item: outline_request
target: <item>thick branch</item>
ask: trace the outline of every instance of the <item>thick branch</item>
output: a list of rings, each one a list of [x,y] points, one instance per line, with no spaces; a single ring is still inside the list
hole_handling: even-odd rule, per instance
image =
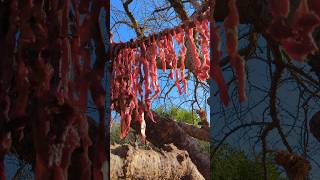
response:
[[[113,179],[137,179],[152,180],[157,179],[166,180],[195,179],[204,180],[203,176],[199,172],[196,167],[192,162],[187,152],[177,149],[174,145],[170,144],[163,147],[163,149],[150,148],[146,149],[138,149],[133,147],[129,145],[125,145],[119,146],[120,145],[111,146],[111,154],[110,154],[112,165],[111,163],[110,178]]]
[[[168,0],[173,8],[174,8],[175,11],[178,15],[181,20],[187,20],[189,19],[187,14],[186,11],[185,11],[181,0]]]
[[[266,180],[268,179],[267,174],[266,158],[267,146],[267,137],[270,132],[275,128],[277,128],[282,140],[284,144],[287,148],[289,152],[292,152],[292,149],[288,143],[282,130],[280,126],[280,121],[277,114],[277,102],[276,104],[277,96],[277,92],[280,81],[282,77],[283,72],[285,68],[280,50],[278,45],[275,44],[271,41],[269,41],[273,54],[275,58],[276,69],[274,73],[273,73],[271,85],[270,90],[270,113],[272,120],[271,124],[267,126],[266,126],[261,135],[262,146],[263,152],[262,160],[263,164],[264,179]]]
[[[129,9],[129,5],[132,1],[133,3],[133,0],[127,0],[124,4],[123,2],[123,7],[132,24],[132,26],[136,33],[138,37],[142,37],[144,34],[143,30],[139,25],[133,15]]]
[[[197,141],[190,136],[179,126],[177,122],[172,120],[168,118],[162,117],[155,113],[153,113],[156,123],[153,123],[147,116],[146,125],[147,125],[146,132],[147,140],[156,146],[161,147],[166,144],[170,144],[172,143],[180,149],[182,150],[186,150],[189,154],[192,161],[197,167],[200,172],[206,179],[210,179],[210,164],[209,155],[202,152],[198,145]]]
[[[210,140],[210,129],[211,128],[207,127],[198,128],[192,125],[187,124],[182,122],[177,122],[177,123],[188,135],[197,139],[209,142]]]

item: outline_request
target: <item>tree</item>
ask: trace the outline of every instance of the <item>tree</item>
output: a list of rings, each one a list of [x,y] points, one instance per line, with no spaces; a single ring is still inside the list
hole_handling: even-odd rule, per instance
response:
[[[291,57],[288,53],[288,48],[273,39],[267,31],[272,23],[270,1],[260,1],[238,0],[237,5],[239,12],[241,25],[238,32],[240,49],[238,51],[240,55],[244,57],[246,65],[247,82],[246,93],[249,100],[241,105],[238,101],[236,89],[237,85],[230,62],[230,58],[223,48],[223,58],[220,64],[227,79],[228,91],[232,96],[230,107],[224,107],[221,103],[220,99],[216,97],[220,91],[212,81],[211,104],[211,124],[215,125],[212,136],[214,144],[212,150],[212,158],[224,143],[239,144],[239,148],[251,153],[261,154],[261,163],[258,163],[263,167],[262,176],[268,180],[268,170],[266,161],[268,154],[281,150],[285,150],[291,153],[297,153],[312,163],[312,169],[317,169],[320,163],[314,158],[319,155],[316,149],[318,145],[309,132],[308,122],[311,116],[319,110],[319,92],[318,88],[319,80],[319,49],[300,60],[305,64],[297,62],[292,57],[292,48]],[[149,3],[153,10],[144,11],[140,9],[140,12],[145,12],[144,16],[139,18],[131,12],[129,6],[134,1],[124,1],[124,16],[120,16],[121,10],[114,7],[114,28],[118,28],[120,24],[125,24],[140,36],[161,28],[165,24],[158,21],[171,22],[175,20],[179,22],[189,19],[191,14],[201,14],[208,5],[208,1],[185,1],[167,0],[169,1],[153,2]],[[219,26],[224,20],[228,14],[227,0],[216,0],[214,16]],[[290,30],[291,21],[294,17],[295,11],[302,1],[298,0],[291,0],[286,22],[290,24],[282,30]],[[308,1],[313,4],[309,7],[313,15],[318,14],[318,1]],[[320,44],[318,28],[313,31],[312,36],[318,48]],[[310,178],[318,178],[315,171],[311,170]],[[222,38],[224,33],[220,27]]]
[[[255,157],[252,159],[248,158],[246,154],[242,151],[237,150],[232,148],[228,145],[223,145],[216,154],[211,163],[212,171],[212,175],[211,179],[232,180],[238,180],[242,179],[253,180],[262,180],[263,178],[261,175],[263,172],[261,165],[261,157]],[[267,164],[267,168],[268,176],[270,180],[285,180],[285,178],[281,176],[281,174],[274,162],[273,163],[272,157],[268,157]]]
[[[207,141],[209,141],[209,127],[198,128],[191,123],[187,124],[184,122],[176,122],[173,118],[162,116],[154,111],[152,116],[153,116],[156,123],[151,123],[150,116],[145,113],[146,125],[146,139],[153,145],[161,149],[168,144],[172,144],[179,149],[187,151],[192,161],[204,178],[208,179],[210,178],[209,159],[209,154],[202,151],[199,147],[196,139]],[[155,107],[152,109],[155,110],[159,106],[163,106],[167,109],[173,106],[177,107],[180,109],[187,107],[192,110],[194,109],[205,108],[209,87],[207,82],[203,82],[194,76],[196,72],[191,68],[192,64],[186,64],[185,79],[187,80],[188,88],[188,93],[190,93],[194,96],[182,96],[182,99],[175,91],[175,84],[170,78],[168,71],[163,73],[158,72],[159,78],[159,84],[161,84],[161,90],[157,98]],[[132,37],[134,42],[136,38],[141,38],[155,31],[151,31],[147,32],[146,28],[142,24],[144,23],[138,21],[140,17],[140,13],[133,12],[131,8],[135,3],[140,4],[141,1],[134,2],[129,0],[129,1],[115,2],[114,4],[120,4],[120,6],[111,7],[112,11],[115,15],[111,26],[115,28],[111,32],[117,39],[121,39],[121,35],[117,31],[118,26],[125,24],[137,35]],[[119,105],[121,101],[117,100],[124,96],[120,96],[116,98],[114,104],[114,110],[120,112],[119,109],[124,106]],[[134,123],[135,116],[131,116],[131,127],[139,132],[139,126]],[[182,116],[190,117],[190,113],[177,113]],[[119,81],[128,78],[115,75]],[[156,58],[157,62],[157,68],[160,69],[159,62],[159,58]],[[115,44],[114,52],[120,51]],[[150,6],[150,1],[147,1],[144,3]],[[158,171],[155,169],[149,169],[149,171]],[[158,1],[152,1],[151,4],[152,5]],[[124,108],[121,114],[125,114]],[[122,64],[120,60],[117,64]],[[147,7],[143,7],[143,9],[148,9]],[[117,85],[122,83],[113,83]],[[186,58],[190,58],[189,54]],[[185,61],[190,63],[193,61]],[[183,117],[179,117],[180,120]],[[127,122],[124,119],[123,122]],[[129,96],[128,98],[133,98]],[[159,178],[155,176],[154,178]]]

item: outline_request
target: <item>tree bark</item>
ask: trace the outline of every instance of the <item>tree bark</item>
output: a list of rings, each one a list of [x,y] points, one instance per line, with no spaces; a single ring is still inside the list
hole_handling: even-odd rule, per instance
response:
[[[182,150],[177,149],[174,145],[164,145],[161,150],[153,149],[152,148],[148,150],[144,149],[138,149],[130,145],[115,145],[111,146],[110,157],[111,167],[110,172],[110,176],[111,180],[116,179],[123,179],[134,180],[138,179],[151,180],[176,180],[185,179],[204,180],[203,176],[199,172],[196,167],[191,160],[187,152]]]
[[[186,150],[188,152],[191,159],[205,179],[210,179],[210,163],[209,154],[203,153],[199,147],[199,146],[195,139],[190,136],[184,129],[179,126],[178,122],[175,121],[169,118],[164,117],[157,115],[159,114],[154,113],[154,119],[157,121],[154,124],[147,116],[146,124],[147,128],[146,129],[146,134],[147,140],[156,146],[160,148],[167,144],[173,144],[177,147],[182,150]]]

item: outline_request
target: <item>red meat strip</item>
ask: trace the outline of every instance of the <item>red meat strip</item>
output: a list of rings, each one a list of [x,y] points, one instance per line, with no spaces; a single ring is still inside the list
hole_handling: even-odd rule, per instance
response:
[[[131,116],[129,107],[127,107],[125,111],[126,112],[120,112],[121,120],[121,131],[120,138],[122,138],[126,137],[129,132],[130,128],[131,120]]]
[[[201,64],[201,60],[200,60],[194,40],[193,35],[193,28],[189,28],[185,31],[187,32],[186,35],[188,42],[190,46],[190,50],[193,61],[194,69],[195,69],[195,73],[197,76],[199,69],[200,71]]]
[[[242,102],[246,100],[245,89],[245,67],[243,58],[239,55],[237,50],[238,46],[238,32],[237,27],[239,24],[239,16],[236,4],[236,0],[229,0],[228,5],[229,9],[229,13],[223,24],[226,32],[226,39],[227,51],[229,55],[231,62],[231,64],[236,73],[236,77],[238,81],[238,90],[240,102]]]
[[[202,22],[197,21],[196,24],[196,28],[200,35],[200,42],[202,50],[203,64],[202,62],[201,71],[201,76],[199,76],[199,79],[205,81],[209,76],[208,72],[210,68],[209,57],[209,53],[208,48],[209,50],[209,43],[206,34],[206,28],[208,28],[208,27],[204,25],[204,27]]]
[[[267,30],[267,31],[275,41],[277,41],[281,42],[281,41],[290,37],[293,35],[292,30],[292,28],[287,24],[285,19],[283,18],[275,18],[277,19],[273,19],[270,25]]]
[[[181,27],[177,29],[178,33],[175,36],[176,39],[180,47],[179,54],[181,59],[180,68],[180,72],[181,80],[183,85],[184,93],[187,94],[187,82],[186,82],[184,70],[185,70],[185,58],[187,50],[186,46],[185,45],[185,39],[184,33]]]
[[[152,83],[152,88],[154,89],[155,93],[152,98],[158,97],[157,96],[160,92],[160,88],[158,83],[157,68],[156,58],[157,56],[157,47],[155,39],[154,40],[153,38],[152,43],[150,50],[151,54],[150,57],[150,72]]]
[[[272,0],[268,1],[270,2],[270,7],[272,15],[275,18],[286,18],[288,16],[290,8],[290,1],[288,0]]]
[[[172,61],[173,70],[175,73],[175,85],[177,88],[180,95],[182,94],[182,91],[180,85],[179,77],[179,73],[177,67],[177,59],[174,48],[174,44],[173,39],[171,34],[170,34],[166,37],[168,37],[169,50],[171,55]]]
[[[211,21],[210,33],[211,35],[211,42],[210,44],[213,51],[212,54],[213,58],[210,62],[210,74],[211,78],[215,81],[220,91],[220,98],[224,105],[228,107],[229,101],[229,97],[226,83],[225,82],[220,65],[221,58],[222,54],[221,49],[221,41],[219,33],[219,29],[218,29],[214,20],[213,18]]]
[[[238,36],[237,27],[239,24],[239,16],[238,11],[236,5],[236,0],[229,0],[228,3],[229,10],[229,14],[228,15],[224,21],[223,25],[225,30],[226,36],[226,41],[227,51],[230,56],[235,56],[237,52],[238,42]]]
[[[287,54],[293,59],[302,62],[307,58],[307,55],[314,52],[318,49],[311,35],[305,35],[301,37],[291,37],[287,39],[282,42],[282,46]]]
[[[301,0],[300,4],[298,8],[295,13],[293,21],[293,26],[292,24],[293,29],[299,33],[307,34],[313,32],[316,27],[319,27],[320,23],[320,19],[314,12],[310,11],[307,0]]]
[[[159,49],[159,57],[161,61],[162,65],[162,69],[164,73],[166,70],[166,66],[165,53],[164,46],[165,48],[164,44],[164,40],[162,39],[161,39],[157,42]]]
[[[169,36],[170,35],[165,34],[163,35],[164,41],[164,46],[165,50],[164,51],[165,53],[166,61],[168,64],[170,68],[169,78],[172,79],[174,78],[173,71],[173,59],[174,57],[172,53],[170,45],[171,47],[172,45]]]
[[[149,73],[150,75],[149,63],[146,58],[146,47],[144,43],[144,41],[141,46],[141,58],[143,66],[144,76],[145,95],[147,97],[151,93],[150,84]]]
[[[243,58],[238,54],[235,54],[237,55],[231,57],[231,64],[233,68],[234,70],[235,68],[236,77],[238,81],[238,91],[240,102],[244,102],[247,99],[245,91],[245,83],[246,79],[245,68],[245,62]]]

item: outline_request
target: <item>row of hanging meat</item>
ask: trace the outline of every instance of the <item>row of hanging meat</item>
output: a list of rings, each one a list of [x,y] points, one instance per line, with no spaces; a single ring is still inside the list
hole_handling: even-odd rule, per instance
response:
[[[222,56],[220,37],[219,31],[217,27],[213,27],[212,35],[213,55],[214,59],[210,62],[209,45],[210,36],[209,23],[209,16],[206,14],[193,21],[188,21],[177,27],[169,30],[165,30],[158,34],[154,34],[145,39],[123,44],[118,44],[113,48],[115,56],[112,67],[111,94],[111,109],[119,111],[121,122],[121,130],[120,137],[125,138],[129,131],[132,118],[137,120],[140,125],[139,130],[142,137],[145,138],[145,124],[144,113],[146,112],[149,118],[154,121],[152,116],[151,105],[152,100],[157,97],[160,92],[160,87],[158,81],[158,68],[165,72],[169,70],[169,78],[175,81],[175,85],[180,95],[187,92],[187,82],[185,78],[186,59],[188,59],[188,68],[199,80],[204,81],[209,80],[209,73],[216,82],[220,90],[221,101],[228,106],[229,98],[226,85],[220,68],[221,54]],[[237,49],[238,44],[237,27],[239,23],[239,15],[235,4],[236,0],[231,0],[229,3],[230,12],[224,23],[224,28],[226,32],[226,43],[232,66],[235,70],[238,82],[240,100],[244,101],[246,98],[244,90],[245,75],[243,58],[238,54]],[[211,26],[216,26],[214,20]],[[176,49],[180,50],[176,55]]]
[[[316,53],[319,49],[313,38],[312,34],[316,28],[320,27],[320,0],[300,0],[300,3],[297,9],[292,14],[293,19],[289,18],[290,10],[290,0],[270,0],[270,6],[272,17],[272,21],[267,31],[273,39],[277,42],[279,42],[283,49],[289,57],[295,60],[302,62],[311,54]]]

